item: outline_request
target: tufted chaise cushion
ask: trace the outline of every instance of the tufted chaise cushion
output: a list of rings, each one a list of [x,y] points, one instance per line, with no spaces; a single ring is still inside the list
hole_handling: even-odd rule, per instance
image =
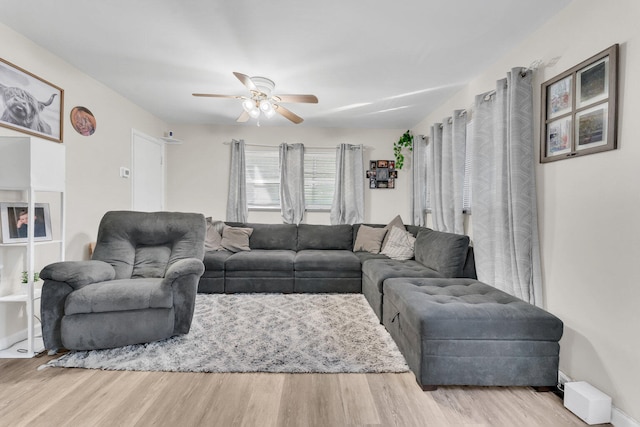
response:
[[[477,280],[460,278],[443,280],[433,279],[390,279],[384,282],[385,301],[396,308],[405,322],[418,327],[423,338],[452,340],[484,339],[507,340],[515,339],[524,340],[545,340],[558,341],[562,335],[562,322],[551,314],[537,307]]]
[[[405,357],[418,382],[425,389],[431,390],[438,385],[529,386],[549,387],[556,385],[559,359],[559,340],[562,336],[563,324],[561,320],[549,313],[490,286],[472,279],[403,278],[399,279],[389,279],[384,282],[384,304],[383,323]]]

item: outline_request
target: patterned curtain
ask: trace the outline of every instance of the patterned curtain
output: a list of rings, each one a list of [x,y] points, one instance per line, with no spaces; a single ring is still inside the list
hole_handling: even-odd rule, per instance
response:
[[[227,204],[226,220],[232,222],[239,222],[246,223],[248,216],[248,210],[246,192],[246,176],[245,153],[245,144],[244,140],[232,140],[231,145],[231,161],[229,185]]]
[[[427,143],[424,137],[414,138],[412,153],[412,225],[425,226],[425,212],[427,208],[427,201],[426,197],[427,193],[426,153],[427,149]]]
[[[474,146],[472,162],[472,177],[474,250],[478,279],[494,286],[533,304],[542,305],[542,292],[534,162],[535,158],[533,131],[532,72],[523,72],[521,68],[514,68],[505,79],[498,81],[496,91],[476,96],[473,122]]]
[[[304,185],[304,144],[290,144],[282,143],[279,148],[280,178],[280,195],[281,213],[284,223],[291,224],[299,224],[303,218],[305,210]]]
[[[453,117],[444,118],[443,123],[436,123],[431,128],[431,137],[427,147],[427,172],[433,224],[434,229],[440,231],[460,234],[464,234],[463,197],[464,189],[464,170],[466,143],[466,115],[461,111],[454,111]]]
[[[331,224],[347,224],[362,223],[364,220],[364,176],[363,145],[339,144],[336,162],[336,170],[335,191],[330,216]]]

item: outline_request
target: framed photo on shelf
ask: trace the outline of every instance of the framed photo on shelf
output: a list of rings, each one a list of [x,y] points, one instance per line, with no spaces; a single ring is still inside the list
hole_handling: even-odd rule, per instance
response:
[[[63,123],[64,91],[60,88],[21,68],[1,58],[0,60],[0,126],[61,143],[63,139]]]
[[[618,45],[616,44],[559,75],[542,84],[541,93],[541,136],[540,159],[541,163],[564,159],[600,152],[617,149],[617,101]]]
[[[13,202],[2,202],[0,205],[0,217],[2,233],[2,243],[20,243],[27,242],[29,215],[27,203]],[[47,241],[52,239],[50,212],[48,203],[35,203],[34,233],[34,241]]]

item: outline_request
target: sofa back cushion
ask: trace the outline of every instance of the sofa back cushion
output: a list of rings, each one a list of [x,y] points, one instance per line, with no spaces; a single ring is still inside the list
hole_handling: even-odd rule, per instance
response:
[[[191,258],[204,259],[204,240],[206,228],[205,217],[200,213],[158,212],[110,211],[104,215],[99,226],[96,247],[92,258],[106,262],[114,267],[117,279],[163,277],[168,266],[182,259]]]
[[[352,225],[318,225],[300,224],[298,227],[298,235],[297,250],[316,249],[324,249],[347,250],[351,251],[353,248],[353,234]]]
[[[254,229],[249,240],[249,247],[253,250],[259,249],[276,250],[290,250],[295,251],[297,244],[297,226],[293,224],[273,224],[251,223],[226,222],[227,225],[237,227],[244,227]]]
[[[415,245],[415,260],[427,267],[436,270],[445,277],[462,277],[470,240],[468,236],[436,231],[429,229],[421,229],[417,235]]]

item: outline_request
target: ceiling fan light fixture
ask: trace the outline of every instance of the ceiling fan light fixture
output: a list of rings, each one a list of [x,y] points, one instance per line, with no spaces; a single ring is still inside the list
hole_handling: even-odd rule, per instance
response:
[[[247,99],[243,101],[242,106],[244,110],[248,113],[250,113],[252,109],[253,110],[256,109],[255,103],[254,101],[250,99]]]
[[[269,110],[265,111],[264,112],[265,117],[269,119],[273,117],[276,113],[275,109],[271,108]]]
[[[248,110],[248,115],[249,113],[250,117],[255,119],[259,117],[260,115],[260,111],[258,108],[254,108],[249,111]]]
[[[260,110],[266,114],[268,111],[273,110],[273,108],[271,102],[268,100],[264,100],[260,102]]]

